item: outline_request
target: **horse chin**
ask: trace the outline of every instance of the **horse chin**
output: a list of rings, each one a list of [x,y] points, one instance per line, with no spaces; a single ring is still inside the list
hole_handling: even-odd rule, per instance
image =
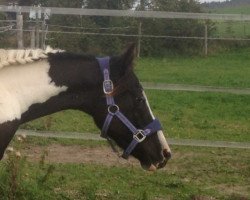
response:
[[[164,168],[166,165],[168,161],[171,157],[171,155],[169,152],[168,157],[165,157],[165,159],[163,161],[156,164],[147,164],[149,165],[143,164],[141,161],[141,166],[144,170],[151,171],[156,171],[158,169]]]
[[[164,160],[164,161],[155,165],[156,164],[146,165],[141,164],[141,166],[144,170],[151,171],[156,171],[158,169],[164,168],[166,165],[168,160]]]
[[[148,171],[156,171],[157,169],[157,167],[155,165],[151,164],[151,165],[148,169]]]
[[[141,166],[144,170],[149,171],[156,171],[157,169],[157,167],[153,164],[149,165],[151,166],[141,164]]]

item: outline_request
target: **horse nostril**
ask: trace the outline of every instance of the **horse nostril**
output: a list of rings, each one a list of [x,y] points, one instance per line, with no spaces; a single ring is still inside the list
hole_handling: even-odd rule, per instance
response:
[[[160,163],[157,165],[157,169],[159,169],[165,167],[168,161],[171,157],[171,152],[166,149],[163,150],[163,155],[165,159],[164,159],[162,163]]]
[[[171,157],[171,152],[170,152],[166,149],[163,150],[163,155],[165,159],[166,157],[166,160],[169,160]]]

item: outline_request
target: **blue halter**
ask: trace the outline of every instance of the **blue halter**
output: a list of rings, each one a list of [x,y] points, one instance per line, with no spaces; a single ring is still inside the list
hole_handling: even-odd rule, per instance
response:
[[[97,58],[100,68],[103,74],[104,79],[103,84],[103,89],[104,93],[106,96],[106,100],[108,112],[102,128],[101,135],[103,138],[110,139],[107,134],[109,128],[113,118],[116,116],[124,125],[126,125],[133,135],[133,139],[129,145],[123,153],[122,157],[126,159],[128,158],[131,153],[137,145],[145,140],[147,136],[149,136],[158,131],[163,129],[162,128],[160,122],[156,119],[155,119],[142,130],[137,128],[129,121],[127,117],[122,114],[119,109],[119,107],[115,102],[113,96],[110,94],[112,93],[114,88],[112,80],[110,80],[110,71],[109,67],[110,65],[109,63],[110,59],[109,57],[106,57],[102,58]]]

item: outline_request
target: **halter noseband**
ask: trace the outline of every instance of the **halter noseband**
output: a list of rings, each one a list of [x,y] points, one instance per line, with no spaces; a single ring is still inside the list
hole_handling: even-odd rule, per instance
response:
[[[112,80],[110,80],[110,70],[109,63],[110,59],[109,57],[106,57],[102,58],[97,58],[100,68],[103,74],[104,79],[103,84],[103,89],[104,93],[106,96],[106,100],[108,112],[101,131],[101,135],[103,138],[110,139],[107,134],[109,128],[112,120],[115,116],[125,125],[126,125],[133,135],[133,138],[131,142],[122,155],[123,158],[127,159],[136,146],[140,143],[144,141],[146,137],[162,129],[160,122],[156,119],[155,119],[142,130],[143,129],[138,129],[129,121],[127,117],[120,112],[119,107],[115,102],[113,97],[114,96],[110,95],[113,91],[114,88]]]

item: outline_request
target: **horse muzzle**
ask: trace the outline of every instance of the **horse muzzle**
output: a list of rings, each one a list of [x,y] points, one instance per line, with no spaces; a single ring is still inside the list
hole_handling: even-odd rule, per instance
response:
[[[163,162],[162,162],[157,165],[157,169],[159,169],[165,167],[169,159],[171,159],[171,155],[172,157],[171,153],[172,152],[170,152],[166,149],[164,149],[163,152],[164,159]]]
[[[163,152],[163,157],[164,157],[163,161],[155,164],[152,164],[149,166],[142,165],[142,168],[148,171],[156,171],[158,169],[164,168],[166,165],[169,159],[171,159],[171,152],[170,152],[166,149],[164,149]]]

